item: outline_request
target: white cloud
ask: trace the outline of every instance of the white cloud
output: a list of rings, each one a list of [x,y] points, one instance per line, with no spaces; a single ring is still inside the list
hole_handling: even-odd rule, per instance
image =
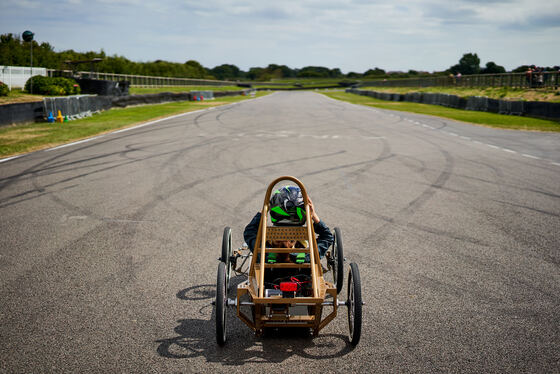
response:
[[[529,55],[536,65],[556,65],[560,59],[560,51],[549,46],[555,45],[560,25],[560,0],[554,0],[539,4],[526,0],[460,0],[453,2],[438,0],[395,0],[391,2],[376,0],[288,0],[281,2],[270,2],[259,0],[55,0],[47,1],[19,0],[5,7],[0,15],[0,33],[21,33],[26,26],[36,33],[36,40],[47,41],[58,50],[71,48],[80,51],[104,49],[108,54],[118,54],[137,61],[161,59],[180,62],[193,58],[208,67],[231,62],[243,69],[275,63],[298,67],[320,65],[361,72],[376,66],[389,70],[442,70],[457,62],[464,52],[477,52],[484,63],[491,60],[510,68],[526,63]],[[42,12],[28,12],[31,7],[39,7]]]

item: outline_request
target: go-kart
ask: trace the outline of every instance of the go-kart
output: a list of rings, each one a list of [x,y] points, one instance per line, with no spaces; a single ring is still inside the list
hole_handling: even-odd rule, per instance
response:
[[[216,298],[213,303],[215,307],[217,343],[222,346],[226,343],[227,307],[236,308],[237,316],[242,321],[258,335],[263,334],[265,328],[297,327],[311,329],[314,336],[336,317],[339,306],[347,306],[350,344],[356,346],[360,340],[362,323],[362,301],[360,276],[357,264],[351,262],[349,269],[346,301],[338,300],[343,284],[344,257],[341,232],[339,228],[334,228],[334,241],[326,253],[326,270],[321,264],[310,212],[307,193],[303,184],[296,177],[284,176],[273,181],[268,187],[263,204],[258,232],[253,254],[245,245],[233,252],[232,247],[232,230],[228,227],[224,228],[220,261],[218,268]],[[270,205],[270,198],[274,186],[283,181],[291,181],[300,187],[303,197],[306,221],[303,226],[268,226],[267,221]],[[294,252],[305,253],[306,260],[295,262],[291,261],[270,263],[265,260],[270,253],[294,255]],[[271,248],[266,244],[279,240],[296,240],[300,243],[305,243],[304,248]],[[247,278],[237,285],[236,295],[234,299],[228,298],[228,293],[232,271]],[[332,272],[332,283],[324,279],[324,272]]]

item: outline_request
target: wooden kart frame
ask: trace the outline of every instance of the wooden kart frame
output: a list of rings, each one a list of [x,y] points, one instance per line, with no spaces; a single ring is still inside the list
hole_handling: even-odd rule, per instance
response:
[[[265,195],[257,237],[252,258],[248,280],[240,284],[237,289],[237,316],[252,329],[259,334],[266,327],[310,327],[315,335],[337,316],[337,296],[336,287],[324,280],[323,271],[321,264],[308,202],[308,195],[303,183],[294,177],[284,176],[273,181],[269,186]],[[270,199],[273,187],[283,181],[292,181],[301,189],[306,215],[306,226],[268,226],[267,221],[270,208]],[[265,271],[272,268],[310,269],[311,275],[311,297],[294,297],[288,298],[280,296],[266,297],[264,293],[265,289]],[[295,252],[309,254],[309,262],[301,264],[293,263],[281,263],[269,264],[265,262],[267,253],[293,253]],[[265,244],[273,240],[296,240],[309,243],[307,248],[269,248]],[[254,306],[253,318],[250,318],[241,311],[242,297],[248,294]],[[289,315],[287,306],[299,306],[309,306],[310,315]],[[327,294],[332,296],[333,302],[328,304],[333,306],[332,312],[322,319],[323,304]],[[286,306],[285,310],[271,309],[271,304],[282,304]],[[271,311],[267,315],[265,312],[267,308]]]
[[[348,300],[339,302],[337,286],[341,289],[342,281],[343,254],[340,230],[335,227],[335,237],[328,266],[333,272],[333,276],[336,284],[326,281],[324,277],[310,211],[307,192],[302,182],[291,176],[282,176],[271,182],[266,191],[256,240],[249,268],[248,278],[237,286],[236,299],[228,299],[229,280],[232,263],[237,260],[231,249],[231,230],[228,226],[224,231],[221,261],[218,268],[217,291],[215,303],[217,343],[224,346],[226,339],[226,306],[236,307],[237,316],[259,336],[268,327],[298,327],[311,328],[315,336],[337,316],[338,306],[343,305],[348,307],[348,320],[350,331],[350,343],[354,346],[358,344],[361,335],[362,313],[361,283],[357,264],[351,263],[348,275]],[[306,221],[304,226],[268,226],[267,222],[270,209],[270,198],[274,187],[282,181],[290,181],[296,184],[301,190],[304,203]],[[265,293],[265,274],[271,269],[294,269],[294,274],[309,273],[311,280],[310,296],[285,297],[279,294],[270,296]],[[269,253],[283,254],[304,253],[309,256],[309,262],[301,263],[266,263],[266,258]],[[295,240],[308,245],[304,248],[269,248],[265,243],[276,240]],[[323,317],[323,310],[325,306],[333,307],[329,314]],[[251,317],[242,309],[248,305],[251,309]],[[329,295],[333,300],[326,300]]]

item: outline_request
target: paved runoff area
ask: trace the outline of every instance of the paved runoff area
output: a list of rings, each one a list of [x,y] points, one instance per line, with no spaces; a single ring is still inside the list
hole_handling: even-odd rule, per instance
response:
[[[439,118],[363,107],[333,100],[314,92],[284,92],[228,106],[178,116],[60,147],[0,162],[0,372],[100,372],[347,372],[436,373],[441,372],[552,373],[560,370],[560,134],[499,130]],[[226,347],[216,346],[213,301],[223,228],[231,225],[235,248],[243,245],[242,230],[261,207],[267,185],[281,175],[292,175],[304,182],[323,222],[342,231],[346,261],[359,264],[364,302],[364,323],[361,342],[355,349],[348,345],[346,308],[315,339],[305,331],[270,331],[258,338],[229,310]]]

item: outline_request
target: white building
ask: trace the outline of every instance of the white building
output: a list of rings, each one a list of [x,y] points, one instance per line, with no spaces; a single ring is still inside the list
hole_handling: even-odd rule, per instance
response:
[[[30,67],[6,66],[0,65],[0,81],[7,85],[11,90],[16,88],[23,89],[27,80],[32,76],[37,75],[47,76],[47,68],[33,67],[32,72]]]

